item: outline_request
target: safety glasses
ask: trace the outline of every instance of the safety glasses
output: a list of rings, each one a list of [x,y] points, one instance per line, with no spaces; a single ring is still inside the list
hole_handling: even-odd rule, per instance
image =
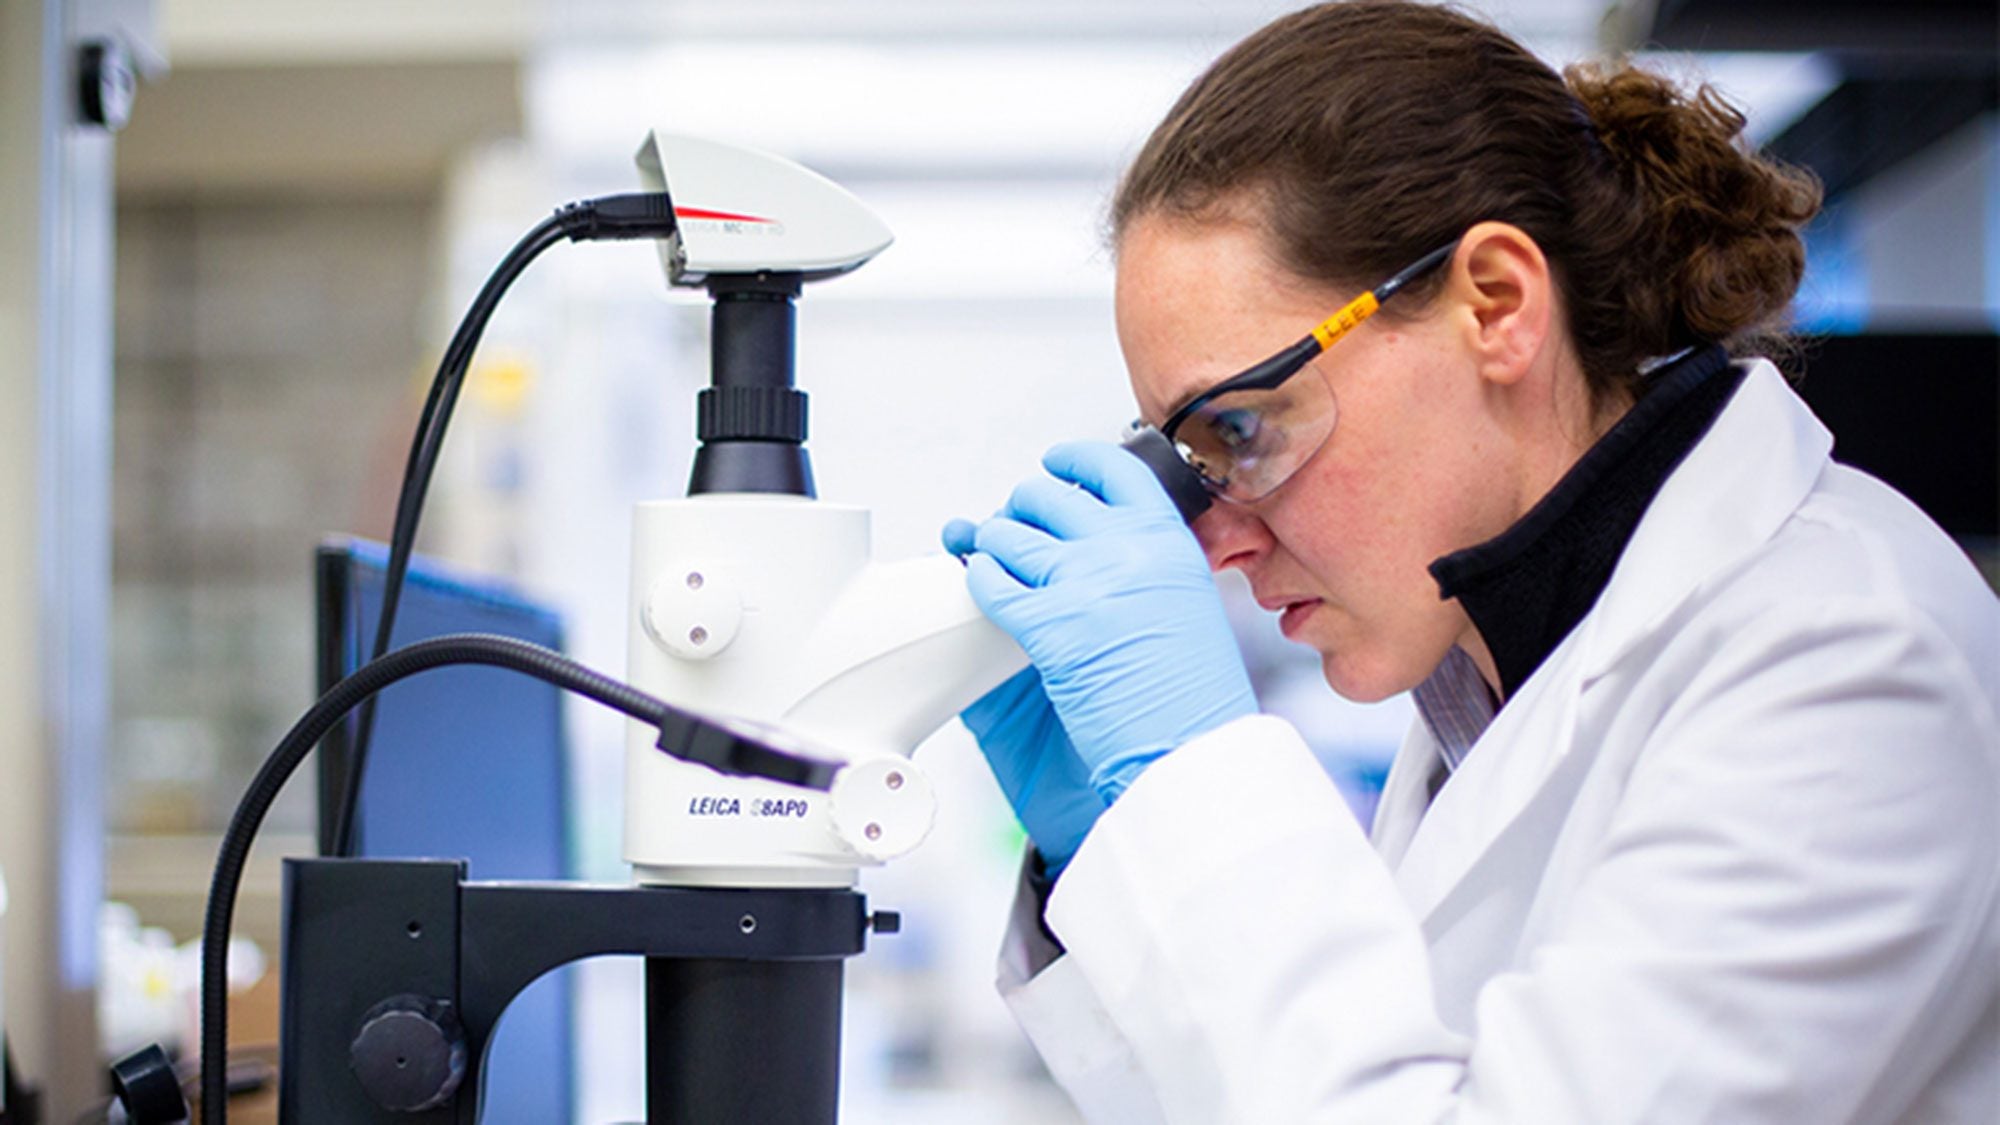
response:
[[[1337,410],[1332,388],[1324,378],[1294,379],[1316,357],[1374,313],[1404,287],[1447,261],[1458,244],[1456,240],[1430,253],[1341,308],[1292,346],[1203,392],[1174,412],[1158,430],[1183,464],[1193,471],[1208,494],[1239,503],[1260,500],[1278,488],[1323,446],[1334,428]],[[1169,491],[1187,513],[1186,482],[1166,481]],[[1158,457],[1144,457],[1163,478],[1172,467]]]

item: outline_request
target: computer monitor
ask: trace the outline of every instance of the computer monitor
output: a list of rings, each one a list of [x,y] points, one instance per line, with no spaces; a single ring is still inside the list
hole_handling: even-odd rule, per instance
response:
[[[356,856],[465,858],[471,878],[485,880],[557,880],[571,875],[566,745],[559,688],[508,670],[468,666],[439,668],[395,684],[379,695],[354,834]],[[488,1051],[480,1120],[488,1125],[540,1125],[571,1120],[573,1080],[572,981],[560,969],[521,992],[504,1014]],[[564,639],[559,615],[500,583],[415,557],[405,580],[393,637],[395,647],[443,634],[470,632],[506,635],[560,650]],[[386,577],[387,549],[379,543],[341,538],[322,544],[317,554],[318,679],[321,692],[361,666],[371,650]],[[354,715],[323,743],[319,756],[320,848],[326,852],[352,748]]]

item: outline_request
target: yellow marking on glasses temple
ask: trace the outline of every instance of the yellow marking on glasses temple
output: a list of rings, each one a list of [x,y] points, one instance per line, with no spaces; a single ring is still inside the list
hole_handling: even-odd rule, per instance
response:
[[[1322,351],[1330,347],[1333,343],[1375,312],[1381,306],[1373,291],[1366,291],[1313,329],[1310,334],[1319,342]]]

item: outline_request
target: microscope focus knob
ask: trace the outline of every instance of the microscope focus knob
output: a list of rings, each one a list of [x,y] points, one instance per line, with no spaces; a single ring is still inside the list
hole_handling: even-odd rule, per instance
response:
[[[743,618],[743,600],[734,580],[718,569],[694,565],[671,566],[648,590],[642,612],[643,624],[653,640],[675,656],[688,661],[705,661],[721,653],[735,639]]]
[[[912,761],[899,755],[885,755],[849,763],[837,774],[829,795],[829,812],[835,832],[848,847],[867,860],[882,862],[910,852],[929,835],[936,813],[936,793],[926,773]]]
[[[463,1032],[448,1003],[418,996],[404,995],[391,998],[371,1008],[350,1048],[350,1063],[358,1081],[377,1104],[393,1112],[418,1112],[445,1105],[452,1099],[466,1071],[467,1053]]]

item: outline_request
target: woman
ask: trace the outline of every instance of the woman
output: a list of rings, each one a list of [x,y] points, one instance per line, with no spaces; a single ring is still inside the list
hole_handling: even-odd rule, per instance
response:
[[[975,596],[1036,665],[965,713],[1036,848],[1002,963],[1002,988],[1051,1069],[1093,1121],[1992,1121],[1999,1101],[2000,609],[1959,550],[1900,496],[1829,459],[1830,439],[1758,350],[1761,331],[1782,319],[1804,264],[1798,232],[1819,203],[1810,179],[1745,152],[1736,111],[1629,68],[1555,74],[1495,29],[1445,9],[1366,0],[1295,12],[1232,49],[1183,95],[1125,176],[1114,206],[1118,330],[1143,420],[1169,431],[1219,500],[1187,528],[1146,467],[1111,445],[1058,446],[994,519],[946,528]],[[1366,840],[1292,728],[1258,711],[1207,571],[1238,568],[1289,638],[1317,649],[1332,688],[1359,701],[1413,689],[1419,711]],[[1298,340],[1244,387],[1223,382]],[[1380,313],[1345,307],[1383,279]]]

